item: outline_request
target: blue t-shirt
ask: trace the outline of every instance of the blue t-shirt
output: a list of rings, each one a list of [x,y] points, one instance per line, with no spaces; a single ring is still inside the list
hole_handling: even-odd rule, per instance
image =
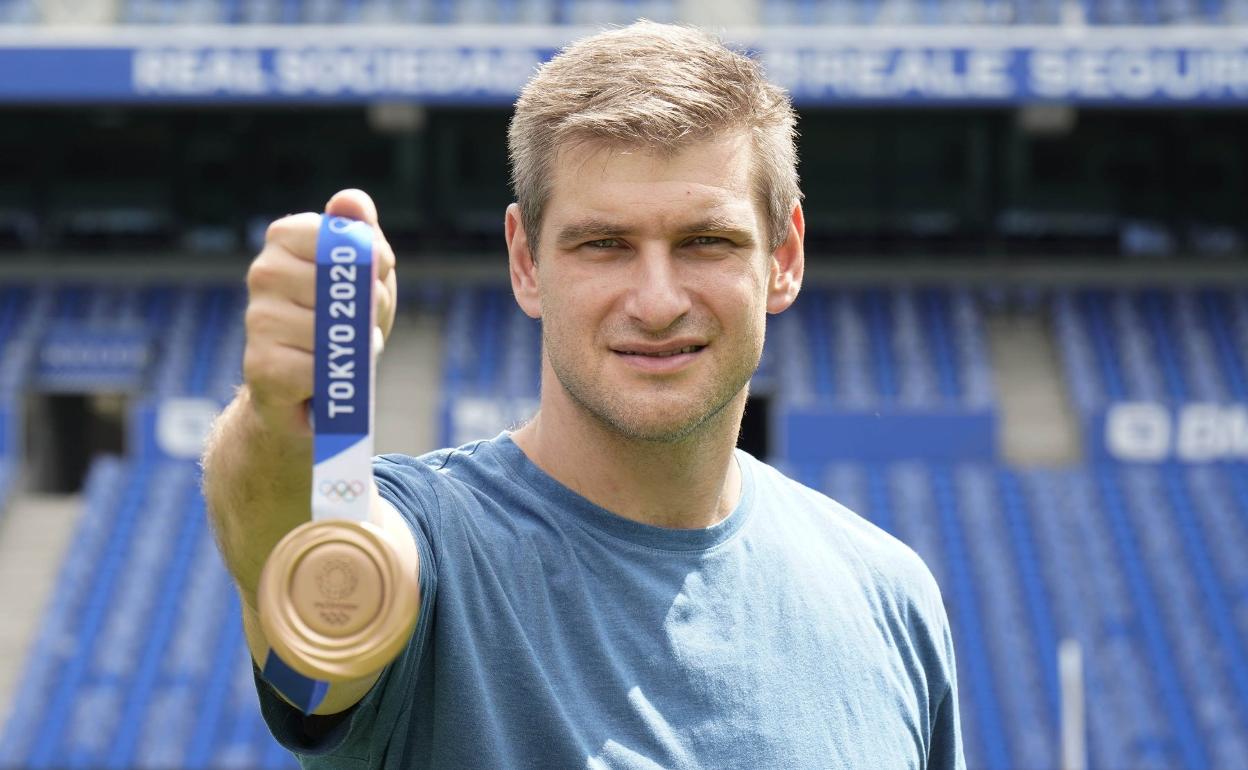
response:
[[[392,454],[374,462],[380,492],[409,520],[420,552],[421,615],[412,640],[365,698],[344,716],[304,718],[258,680],[262,711],[274,735],[309,768],[434,768],[514,770],[705,768],[822,768],[883,770],[963,768],[953,646],[939,591],[929,571],[912,550],[840,505],[738,450],[742,487],[739,505],[727,519],[707,529],[677,530],[645,525],[613,514],[570,490],[536,467],[506,433],[492,440],[414,458]]]

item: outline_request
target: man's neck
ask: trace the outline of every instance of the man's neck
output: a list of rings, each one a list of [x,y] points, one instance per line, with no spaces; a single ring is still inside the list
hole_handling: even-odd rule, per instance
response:
[[[676,442],[641,441],[622,436],[575,404],[562,392],[544,398],[538,416],[513,434],[513,440],[537,466],[564,485],[598,505],[623,517],[650,525],[682,529],[706,528],[720,522],[732,512],[740,498],[741,475],[733,454],[745,402],[744,391],[686,439]]]

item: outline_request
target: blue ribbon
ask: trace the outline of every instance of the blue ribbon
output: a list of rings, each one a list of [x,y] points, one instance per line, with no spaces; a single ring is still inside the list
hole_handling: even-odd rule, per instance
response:
[[[317,244],[313,407],[314,429],[314,464],[338,454],[371,433],[371,365],[373,268],[372,263],[372,228],[360,221],[325,215],[322,220]]]
[[[328,682],[305,677],[286,664],[274,651],[270,649],[261,673],[264,679],[279,692],[288,701],[306,715],[312,714],[323,701],[330,686]]]
[[[373,309],[372,294],[374,275],[372,254],[373,230],[367,223],[343,217],[324,215],[318,236],[316,260],[316,288],[312,422],[314,433],[312,509],[313,519],[334,518],[367,519],[368,504],[366,480],[371,476],[372,434],[372,357]],[[263,678],[304,714],[311,714],[323,701],[331,684],[301,675],[270,649],[262,671]]]

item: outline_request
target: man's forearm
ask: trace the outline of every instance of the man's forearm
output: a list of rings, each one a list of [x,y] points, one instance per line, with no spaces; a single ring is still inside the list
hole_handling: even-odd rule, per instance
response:
[[[203,490],[218,544],[226,564],[240,587],[244,600],[254,609],[257,583],[267,556],[279,540],[293,528],[309,520],[312,440],[310,436],[268,430],[255,409],[248,388],[244,385],[216,422],[207,443],[203,460]]]

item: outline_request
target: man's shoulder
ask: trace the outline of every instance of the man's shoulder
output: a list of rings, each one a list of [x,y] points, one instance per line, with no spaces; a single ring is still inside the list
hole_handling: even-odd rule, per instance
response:
[[[784,474],[781,470],[754,458],[750,458],[755,465],[760,494],[771,516],[801,519],[792,527],[785,528],[803,534],[810,542],[831,550],[835,557],[848,560],[857,566],[876,586],[903,594],[920,596],[924,601],[939,600],[939,589],[931,572],[921,558],[909,545],[831,497]]]
[[[374,458],[373,466],[375,474],[382,476],[415,476],[425,478],[429,484],[437,484],[440,480],[453,481],[463,475],[480,471],[483,467],[497,462],[490,448],[499,438],[477,440],[460,446],[439,448],[417,455],[398,453],[381,454]]]
[[[427,516],[434,512],[457,507],[466,499],[462,493],[484,489],[488,491],[500,484],[500,477],[505,475],[504,461],[491,447],[498,439],[476,441],[457,447],[441,448],[418,455],[391,453],[374,457],[373,474],[381,494],[407,516]]]

